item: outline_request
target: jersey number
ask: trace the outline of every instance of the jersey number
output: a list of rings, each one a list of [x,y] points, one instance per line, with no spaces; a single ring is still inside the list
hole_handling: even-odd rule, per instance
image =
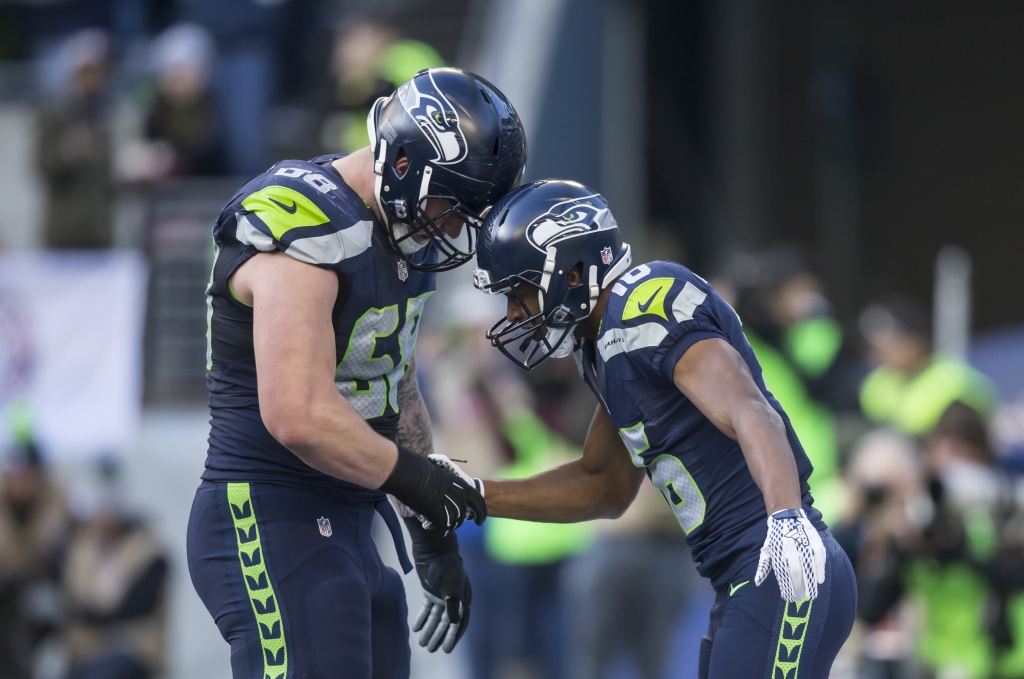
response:
[[[281,168],[275,174],[275,176],[283,176],[291,178],[297,178],[301,177],[306,183],[313,187],[321,193],[327,193],[339,187],[322,174],[299,168]]]
[[[365,419],[382,416],[390,406],[396,414],[400,410],[397,397],[398,384],[412,358],[420,315],[429,293],[407,300],[405,321],[399,331],[399,305],[392,305],[382,309],[370,308],[355,324],[344,356],[336,369],[335,383],[339,391]],[[380,355],[378,343],[395,339],[397,331],[397,347]]]
[[[648,474],[653,485],[663,493],[685,533],[689,533],[703,523],[706,506],[705,501],[693,478],[679,459],[671,455],[660,455],[648,466]]]
[[[633,426],[619,430],[620,435],[631,457],[633,464],[638,467],[645,467],[652,484],[662,492],[671,507],[685,533],[689,533],[703,522],[706,508],[706,503],[693,478],[679,459],[671,455],[659,455],[648,465],[642,456],[650,447],[643,423],[639,422]]]

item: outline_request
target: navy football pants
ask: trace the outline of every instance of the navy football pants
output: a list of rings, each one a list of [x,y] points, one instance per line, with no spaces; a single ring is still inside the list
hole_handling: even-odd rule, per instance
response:
[[[370,535],[375,510],[371,503],[348,503],[325,495],[264,483],[213,483],[204,481],[196,493],[188,528],[188,564],[193,584],[231,649],[233,679],[407,679],[411,670],[405,594],[400,575],[383,564]]]
[[[857,591],[852,565],[830,533],[823,531],[821,535],[827,551],[826,578],[815,600],[788,604],[781,598],[773,571],[760,587],[753,585],[757,562],[751,562],[734,582],[716,590],[716,600],[711,612],[708,633],[701,639],[699,679],[827,679],[833,662],[852,629],[856,607]]]

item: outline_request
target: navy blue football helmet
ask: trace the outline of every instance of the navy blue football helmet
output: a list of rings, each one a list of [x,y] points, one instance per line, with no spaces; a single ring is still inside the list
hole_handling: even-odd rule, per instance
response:
[[[500,91],[481,77],[453,68],[434,68],[421,71],[386,98],[378,99],[371,108],[367,121],[371,149],[375,158],[375,196],[388,237],[397,252],[413,269],[441,272],[461,265],[473,258],[475,237],[487,209],[521,181],[527,156],[526,136],[516,111]],[[438,226],[450,215],[455,215],[466,225],[467,245],[462,247]],[[449,200],[451,207],[432,219],[425,212],[426,201],[431,198]],[[430,242],[438,250],[438,257],[412,258],[414,252]],[[395,166],[402,157],[408,159],[408,168],[400,174]],[[417,235],[430,237],[419,244],[413,237]]]
[[[481,230],[474,281],[476,287],[490,294],[514,294],[524,309],[528,309],[521,295],[522,285],[538,289],[539,312],[512,324],[506,315],[486,333],[491,343],[522,368],[530,370],[550,356],[566,356],[574,345],[573,329],[592,313],[601,292],[631,266],[631,246],[622,242],[618,225],[602,196],[584,185],[568,180],[545,180],[522,185],[498,201],[488,215]],[[568,273],[576,267],[580,267],[581,281],[575,286],[568,285]]]

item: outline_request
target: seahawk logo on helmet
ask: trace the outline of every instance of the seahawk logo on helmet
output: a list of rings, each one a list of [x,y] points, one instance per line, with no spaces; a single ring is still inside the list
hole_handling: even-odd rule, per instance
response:
[[[414,119],[437,154],[433,162],[441,165],[454,164],[462,161],[467,155],[467,146],[456,110],[436,85],[432,74],[428,72],[428,79],[421,79],[420,84],[429,83],[434,91],[420,92],[415,78],[401,85],[397,92],[400,102],[408,114]]]
[[[448,270],[464,264],[474,256],[477,233],[486,211],[519,183],[527,155],[525,133],[512,105],[498,90],[478,76],[454,68],[434,68],[421,70],[389,97],[377,99],[367,117],[367,128],[374,161],[374,196],[388,243],[410,270],[433,272]],[[397,171],[403,160],[408,164],[402,172]]]
[[[531,222],[526,231],[527,241],[541,252],[545,252],[552,245],[580,234],[617,227],[616,221],[607,207],[597,207],[590,203],[593,198],[603,203],[603,199],[598,193],[587,197],[560,202],[552,206],[548,211]]]
[[[509,295],[509,311],[520,309],[523,313],[507,314],[488,330],[486,338],[521,368],[530,370],[548,358],[567,356],[576,346],[575,328],[595,311],[601,294],[629,269],[631,261],[630,246],[622,242],[617,224],[602,196],[584,185],[568,180],[542,180],[519,187],[500,200],[488,214],[481,229],[481,247],[478,253],[479,268],[474,271],[474,285],[486,293]],[[526,302],[524,294],[530,291],[536,292],[536,307]],[[570,276],[574,270],[580,275],[570,284]]]

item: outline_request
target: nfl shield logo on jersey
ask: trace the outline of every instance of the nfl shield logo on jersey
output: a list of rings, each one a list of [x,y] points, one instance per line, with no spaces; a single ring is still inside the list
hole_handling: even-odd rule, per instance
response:
[[[397,264],[398,274],[399,279],[403,282],[407,280],[409,276],[408,267],[407,262],[403,260],[399,260]]]
[[[332,530],[331,525],[329,519],[324,517],[320,517],[317,521],[319,528],[320,534],[325,537],[330,537],[332,534]]]
[[[613,258],[613,254],[610,247],[606,247],[602,249],[601,254],[603,264],[607,265],[611,263]]]

